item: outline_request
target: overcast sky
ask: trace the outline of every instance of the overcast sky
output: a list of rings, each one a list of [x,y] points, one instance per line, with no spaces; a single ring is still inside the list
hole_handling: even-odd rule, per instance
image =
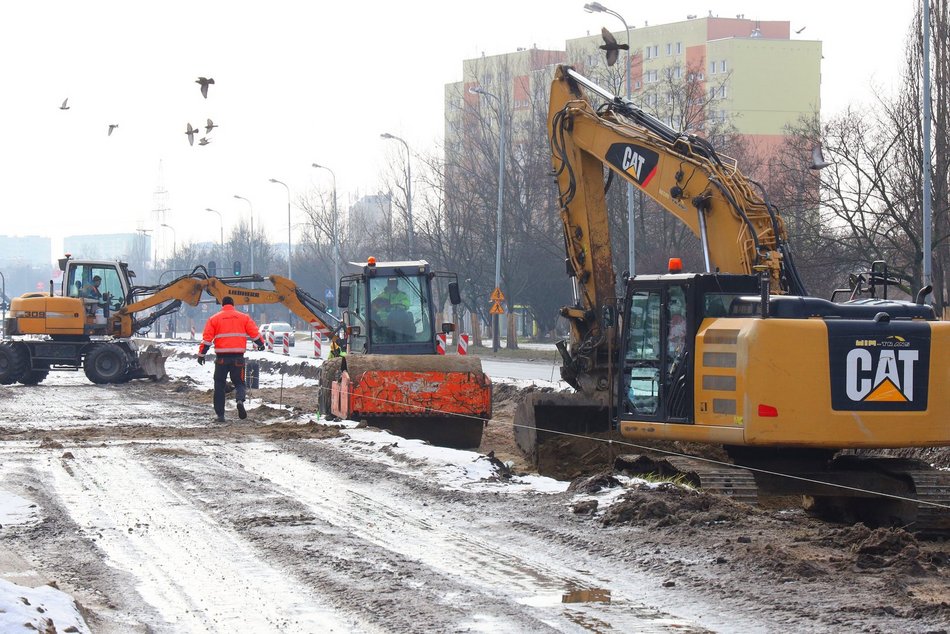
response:
[[[443,135],[443,85],[461,80],[461,60],[531,47],[563,49],[565,40],[608,28],[619,32],[622,23],[609,15],[584,13],[584,0],[483,0],[478,3],[427,0],[338,2],[303,0],[260,2],[9,0],[0,7],[0,76],[4,92],[0,104],[0,235],[52,235],[55,259],[63,235],[155,229],[152,216],[161,169],[168,196],[168,217],[178,242],[218,239],[219,217],[203,210],[209,207],[222,212],[226,234],[237,220],[248,217],[248,205],[233,194],[251,199],[257,223],[266,223],[271,240],[286,241],[287,190],[267,180],[274,177],[288,184],[293,198],[313,186],[329,186],[329,173],[311,168],[314,161],[334,169],[341,204],[356,195],[379,191],[382,168],[403,146],[379,138],[384,131],[404,138],[416,154],[432,153]],[[794,38],[823,41],[822,84],[823,115],[833,114],[853,99],[871,100],[872,89],[888,90],[897,80],[906,36],[915,4],[906,0],[856,3],[803,0],[793,3],[668,1],[660,3],[610,1],[601,3],[622,14],[632,27],[678,21],[690,14],[790,21]],[[203,127],[208,117],[218,125],[204,147],[187,144],[186,123]],[[196,77],[214,77],[207,99],[202,99]],[[159,228],[170,247],[171,231]],[[58,109],[66,97],[70,110]],[[304,220],[294,208],[294,223]],[[108,137],[109,124],[120,126]]]

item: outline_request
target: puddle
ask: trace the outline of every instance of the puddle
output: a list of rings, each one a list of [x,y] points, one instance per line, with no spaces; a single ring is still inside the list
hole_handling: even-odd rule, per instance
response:
[[[561,600],[562,603],[611,603],[611,591],[607,589],[595,588],[593,589],[580,589],[567,592],[562,595]]]

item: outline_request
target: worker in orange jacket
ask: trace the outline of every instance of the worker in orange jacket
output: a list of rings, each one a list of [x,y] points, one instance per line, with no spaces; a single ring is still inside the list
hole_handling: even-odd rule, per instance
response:
[[[218,422],[224,422],[224,411],[226,388],[226,381],[229,375],[235,387],[238,414],[240,419],[245,419],[247,415],[244,403],[246,393],[244,356],[247,338],[251,338],[259,350],[264,350],[264,343],[259,333],[258,327],[249,315],[235,310],[233,298],[227,296],[222,299],[222,310],[210,317],[205,326],[199,347],[198,362],[202,366],[205,361],[205,355],[213,344],[216,357],[214,376],[214,409]]]

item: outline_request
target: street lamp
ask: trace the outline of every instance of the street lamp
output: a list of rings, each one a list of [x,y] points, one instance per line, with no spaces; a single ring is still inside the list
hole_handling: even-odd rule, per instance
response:
[[[331,174],[333,186],[333,218],[332,231],[334,272],[333,285],[337,285],[339,278],[339,251],[338,228],[337,192],[335,174],[331,168],[313,162],[312,167],[319,169],[325,169]]]
[[[206,208],[205,211],[217,214],[219,216],[220,234],[220,240],[222,249],[222,253],[221,257],[224,257],[224,248],[223,225],[223,219],[222,214],[218,211],[210,208]]]
[[[291,232],[291,196],[289,186],[285,183],[279,180],[270,177],[269,182],[282,185],[285,187],[287,194],[287,206],[288,228],[288,279],[292,279],[292,267],[291,263],[292,257]]]
[[[173,234],[173,258],[177,253],[177,235],[176,230],[172,226],[168,224],[162,223],[161,226],[172,230]]]
[[[244,200],[249,205],[250,215],[250,273],[253,274],[255,270],[254,265],[254,235],[253,212],[253,207],[250,200],[244,197],[238,195],[234,195],[234,198]]]
[[[0,273],[0,280],[2,280],[2,289],[0,289],[0,304],[2,304],[2,321],[0,321],[0,325],[3,325],[4,330],[3,334],[6,336],[5,328],[6,320],[7,298],[5,291],[5,277],[1,271]]]
[[[471,87],[470,92],[474,94],[483,95],[494,99],[498,102],[499,110],[499,160],[496,232],[495,277],[495,289],[499,291],[501,282],[501,235],[502,231],[505,153],[504,138],[505,133],[504,122],[504,105],[501,98],[479,87]],[[496,312],[493,316],[493,351],[497,352],[500,346],[499,316]]]
[[[589,13],[602,12],[616,17],[623,23],[627,38],[627,49],[625,55],[626,73],[626,97],[629,102],[631,98],[631,94],[630,35],[630,29],[625,20],[620,14],[604,6],[598,2],[592,2],[584,5],[584,10]],[[633,201],[634,185],[628,181],[627,186],[628,241],[629,246],[628,255],[628,270],[631,277],[635,276],[635,238],[634,205]],[[642,193],[641,195],[641,207],[642,205]]]
[[[409,147],[405,140],[397,136],[387,133],[383,133],[379,136],[384,139],[396,140],[403,144],[406,150],[407,157],[406,162],[406,171],[407,175],[406,182],[406,195],[409,247],[409,258],[411,259],[415,251],[414,244],[414,231],[412,214],[411,195],[411,157]]]

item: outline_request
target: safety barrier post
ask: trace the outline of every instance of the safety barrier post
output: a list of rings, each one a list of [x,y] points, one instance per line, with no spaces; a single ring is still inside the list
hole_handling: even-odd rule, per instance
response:
[[[468,344],[469,340],[469,335],[466,333],[460,333],[458,343],[458,355],[467,355]]]
[[[322,359],[322,336],[320,332],[314,331],[313,335],[314,349],[314,354],[316,359]]]
[[[267,334],[267,351],[273,352],[275,343],[275,339],[274,334],[271,330]]]
[[[290,333],[283,333],[282,339],[283,355],[289,356],[290,338]]]
[[[446,333],[437,333],[437,342],[436,340],[437,348],[437,353],[440,355],[445,355],[446,353],[447,336]]]
[[[196,326],[192,325],[190,331],[191,336],[191,340],[194,341],[195,339],[195,327]]]

